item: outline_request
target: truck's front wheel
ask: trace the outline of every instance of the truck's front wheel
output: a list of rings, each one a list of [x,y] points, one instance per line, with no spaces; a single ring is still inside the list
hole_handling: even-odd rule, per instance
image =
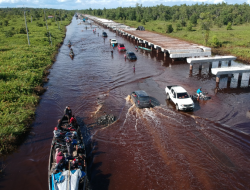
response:
[[[176,104],[176,109],[178,112],[179,109],[178,104]]]
[[[170,96],[167,92],[167,100],[171,99],[170,98]]]

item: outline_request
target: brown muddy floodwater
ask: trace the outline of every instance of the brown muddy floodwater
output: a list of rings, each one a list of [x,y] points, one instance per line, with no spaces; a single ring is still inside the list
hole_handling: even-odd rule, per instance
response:
[[[0,188],[12,190],[48,189],[47,171],[50,146],[52,138],[52,132],[66,105],[71,107],[79,122],[83,120],[85,124],[83,127],[88,149],[88,175],[93,189],[103,190],[174,189],[250,189],[250,103],[250,89],[248,85],[249,74],[243,74],[243,80],[241,86],[237,88],[237,74],[232,80],[230,88],[227,87],[227,78],[221,79],[220,88],[215,92],[215,76],[210,75],[208,71],[208,65],[199,73],[198,68],[194,67],[193,75],[189,75],[189,66],[186,62],[177,61],[172,63],[170,59],[164,60],[162,55],[156,56],[156,52],[150,53],[142,51],[135,52],[139,60],[132,62],[124,59],[124,55],[114,48],[113,58],[111,53],[112,48],[109,44],[109,38],[116,38],[119,43],[124,43],[128,50],[134,50],[134,44],[128,40],[100,27],[96,29],[96,35],[92,31],[95,26],[86,29],[86,25],[82,24],[74,18],[67,31],[67,36],[49,76],[48,90],[42,97],[36,112],[36,118],[33,124],[33,130],[25,142],[17,151],[5,158],[4,162],[7,166],[5,170],[5,177],[1,179]],[[213,99],[195,103],[195,110],[191,112],[177,112],[174,105],[166,100],[165,87],[172,84],[182,85],[191,95],[201,86]],[[153,108],[138,110],[130,101],[128,95],[135,90],[144,90],[151,96],[156,98],[162,105]],[[117,118],[116,122],[106,127],[94,125],[95,119],[106,113],[114,114]],[[69,56],[69,49],[66,45],[69,39],[72,43],[75,57],[72,61]],[[107,39],[102,38],[101,34],[103,30],[109,34]],[[233,62],[232,65],[239,65],[243,63]],[[212,67],[217,67],[218,63],[214,62]],[[135,72],[132,70],[135,63]],[[222,63],[222,67],[228,65]]]

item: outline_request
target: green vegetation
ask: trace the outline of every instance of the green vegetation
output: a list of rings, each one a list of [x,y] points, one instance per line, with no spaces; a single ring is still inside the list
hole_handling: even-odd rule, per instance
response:
[[[44,79],[48,73],[46,70],[52,63],[57,50],[65,35],[65,26],[69,24],[74,13],[71,11],[46,9],[46,18],[49,15],[57,16],[47,22],[51,23],[48,28],[51,34],[52,41],[52,45],[47,33],[44,11],[43,9],[29,9],[30,11],[26,13],[26,17],[30,42],[31,46],[28,46],[26,29],[25,25],[23,9],[0,9],[0,20],[3,20],[3,25],[0,24],[0,107],[0,154],[5,153],[12,149],[15,144],[28,130],[35,113],[35,107],[39,101],[39,94],[45,90],[41,87]],[[60,17],[61,13],[62,21]]]
[[[215,4],[203,4],[197,4],[190,6],[184,5],[168,7],[170,6],[159,5],[152,7],[142,7],[142,5],[136,4],[136,7],[129,7],[125,8],[119,7],[115,9],[89,9],[80,11],[83,13],[89,14],[104,18],[111,19],[115,21],[120,22],[133,27],[137,27],[140,25],[144,26],[146,30],[155,32],[192,42],[212,47],[214,53],[225,54],[231,54],[236,56],[241,60],[248,62],[250,62],[250,42],[249,38],[250,32],[250,27],[249,23],[250,15],[250,5],[246,3],[242,4],[235,4],[235,5],[223,3]]]

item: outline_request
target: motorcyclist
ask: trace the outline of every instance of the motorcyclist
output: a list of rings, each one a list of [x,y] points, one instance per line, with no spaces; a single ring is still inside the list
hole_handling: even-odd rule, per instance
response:
[[[197,91],[197,100],[199,100],[199,98],[202,94],[201,88],[202,90],[201,86]]]

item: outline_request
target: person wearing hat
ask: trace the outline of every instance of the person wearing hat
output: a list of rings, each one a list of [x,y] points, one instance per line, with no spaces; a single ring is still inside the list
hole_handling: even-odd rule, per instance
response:
[[[64,116],[68,118],[68,122],[70,122],[70,118],[72,117],[72,111],[69,106],[66,106],[66,107],[64,111],[65,116],[64,114]]]

